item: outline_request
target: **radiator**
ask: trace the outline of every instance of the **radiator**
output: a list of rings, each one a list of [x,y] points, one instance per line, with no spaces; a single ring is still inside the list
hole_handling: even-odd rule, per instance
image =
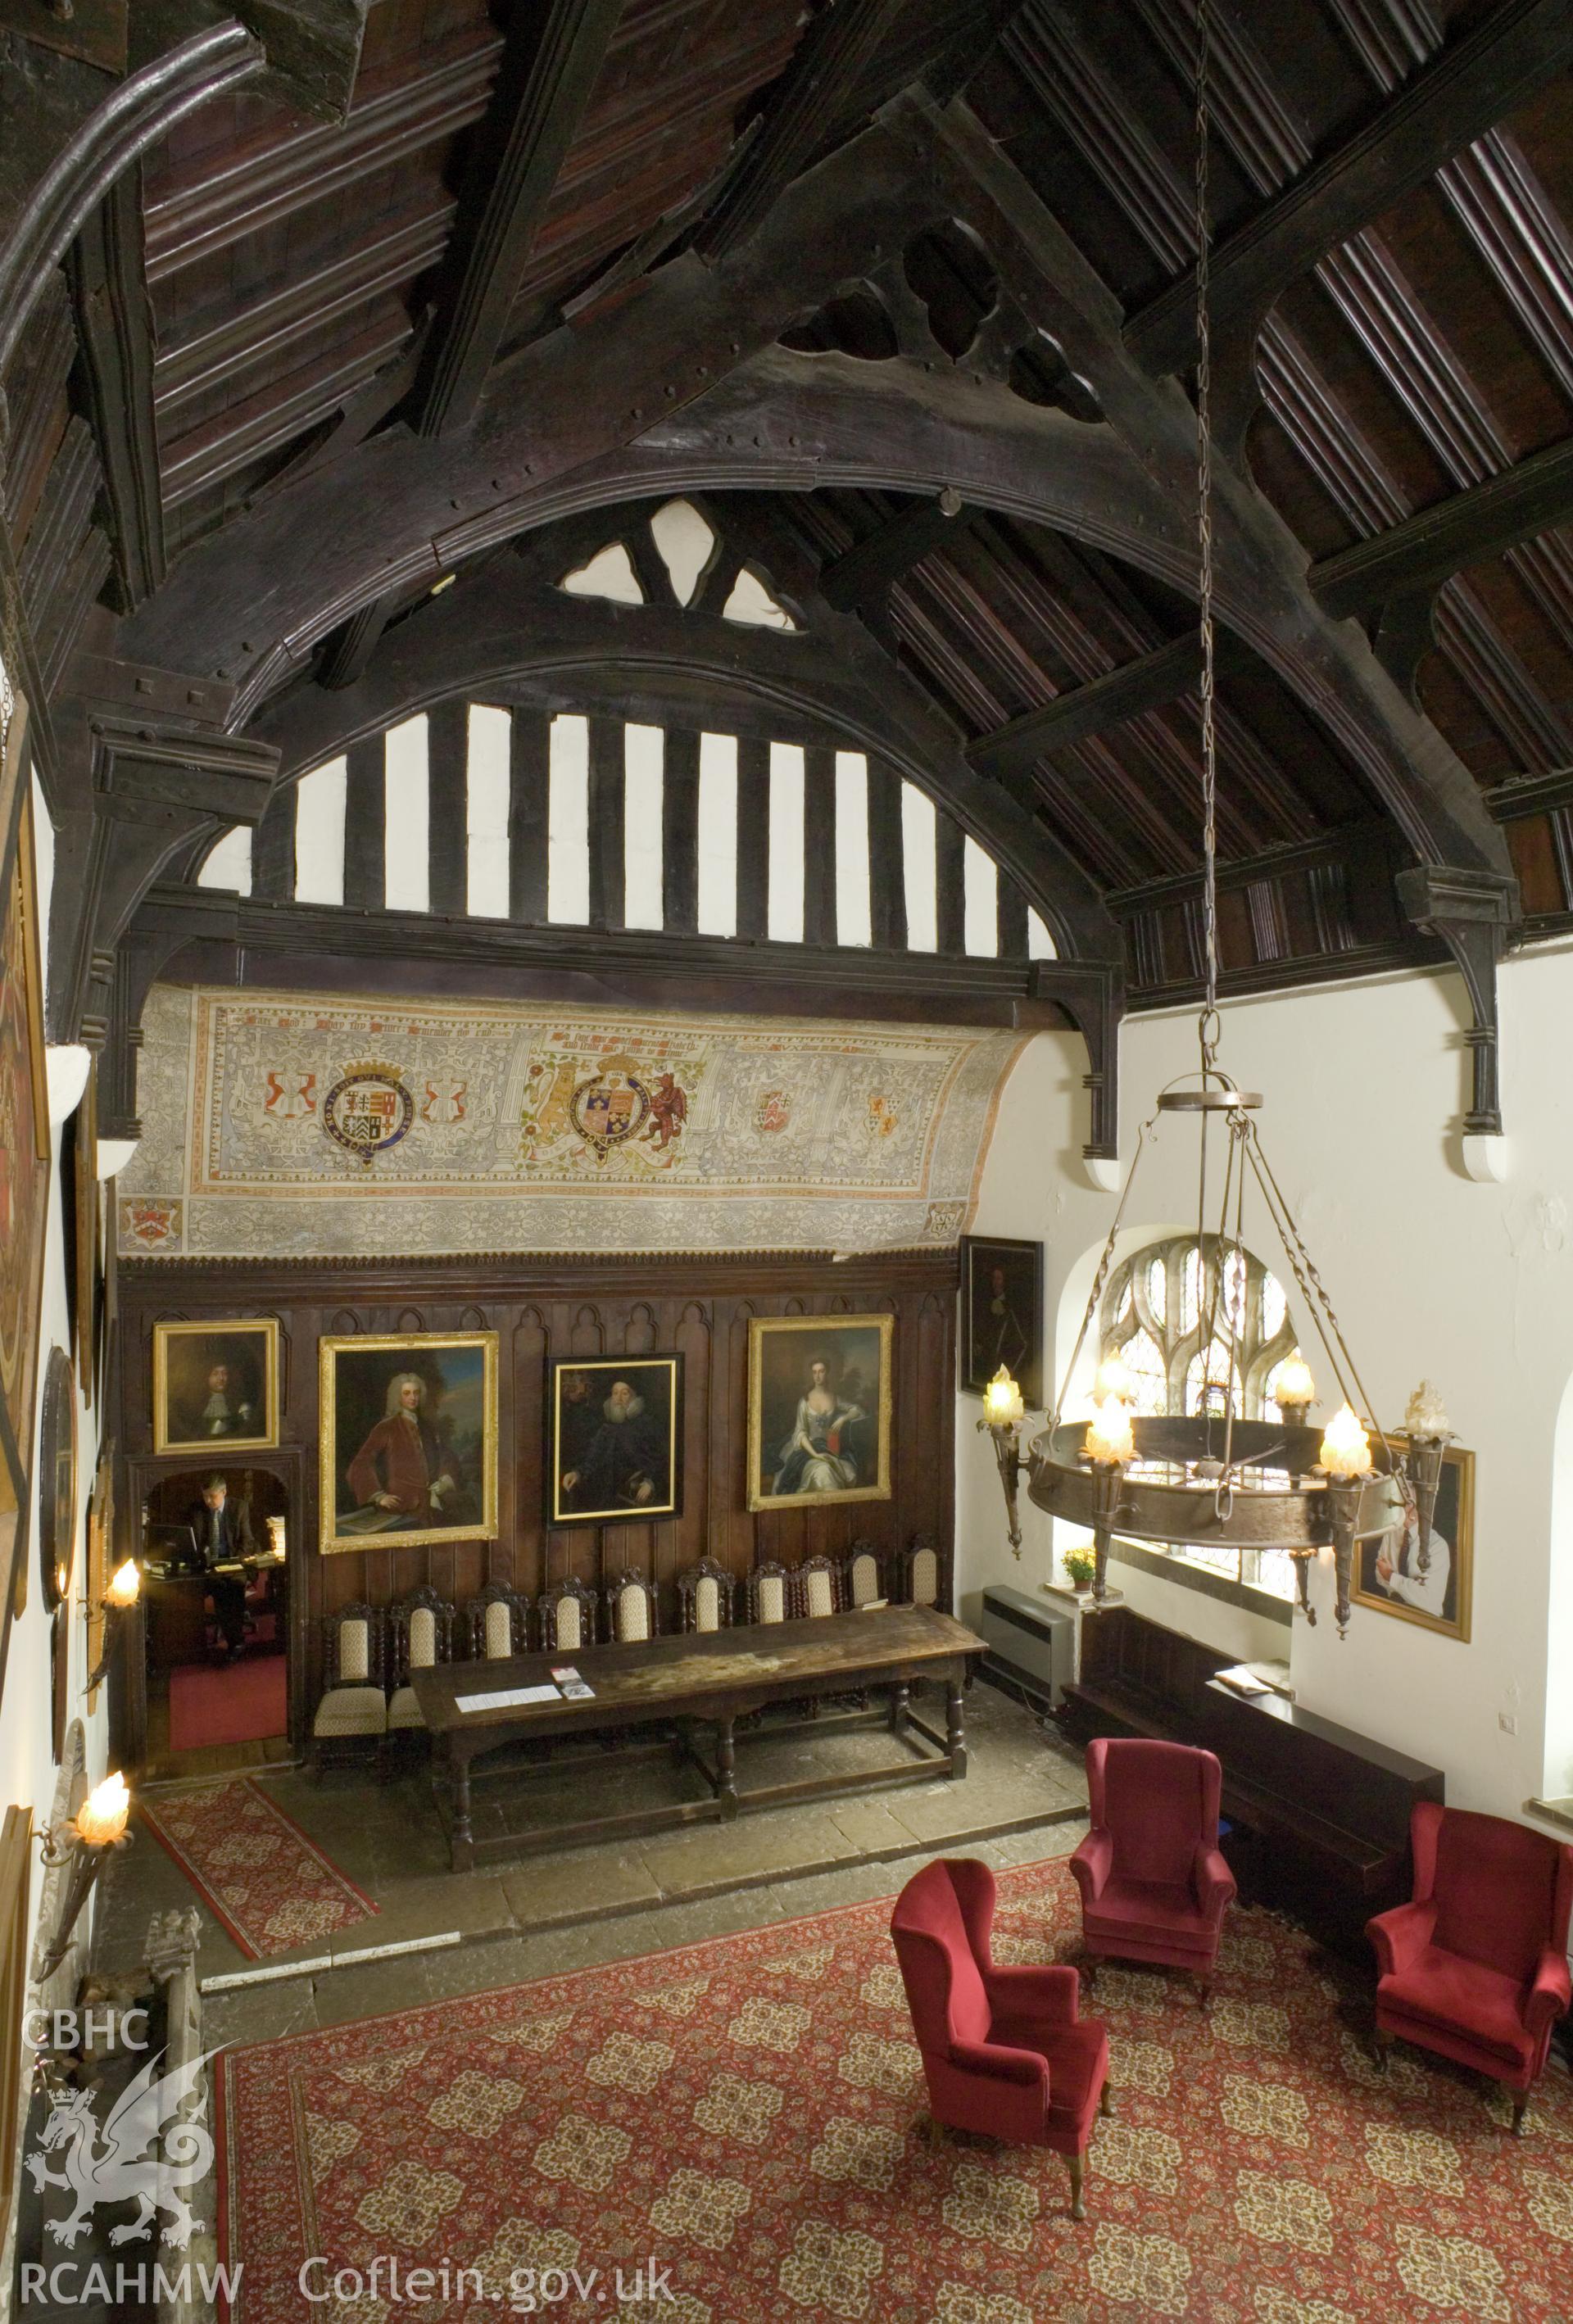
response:
[[[987,1645],[982,1672],[1008,1681],[1051,1709],[1059,1706],[1064,1688],[1074,1678],[1075,1624],[1073,1618],[1024,1591],[1002,1584],[985,1589],[977,1630]]]

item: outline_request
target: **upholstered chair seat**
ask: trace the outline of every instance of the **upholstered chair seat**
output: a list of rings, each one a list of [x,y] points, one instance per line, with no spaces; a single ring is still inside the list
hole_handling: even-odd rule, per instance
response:
[[[750,1620],[756,1625],[771,1625],[782,1622],[790,1618],[791,1578],[785,1567],[776,1561],[761,1562],[750,1573],[747,1583]]]
[[[1066,2156],[1070,2169],[1073,2218],[1082,2218],[1086,2152],[1099,2108],[1106,2114],[1109,2053],[1106,2028],[1078,2016],[1078,1981],[1074,1968],[1058,1965],[995,1966],[989,1947],[996,1886],[989,1867],[973,1859],[940,1859],[924,1868],[902,1890],[893,1913],[891,1932],[922,2061],[933,2124],[1018,2144],[1043,2145]]]
[[[388,1705],[387,1722],[390,1734],[424,1734],[426,1725],[412,1685],[412,1674],[449,1661],[454,1609],[441,1600],[429,1586],[423,1585],[393,1612],[395,1687]]]
[[[1552,2025],[1570,2005],[1570,1983],[1567,1948],[1573,1902],[1573,1849],[1512,1821],[1421,1802],[1412,1811],[1411,1832],[1415,1881],[1411,1902],[1374,1918],[1366,1926],[1377,1957],[1376,2027],[1380,2055],[1399,2037],[1504,2084],[1513,2092],[1513,2129],[1520,2130],[1530,2090],[1545,2067]]]
[[[733,1618],[733,1579],[718,1563],[707,1557],[676,1577],[681,1628],[686,1632],[708,1634],[731,1626]]]
[[[324,1691],[313,1715],[310,1765],[317,1777],[329,1759],[349,1761],[369,1756],[382,1772],[389,1712],[385,1690],[385,1637],[382,1610],[357,1602],[324,1619],[321,1629]]]

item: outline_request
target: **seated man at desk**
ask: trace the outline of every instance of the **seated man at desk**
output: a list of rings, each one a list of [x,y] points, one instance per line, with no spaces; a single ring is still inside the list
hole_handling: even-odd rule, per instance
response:
[[[245,1503],[228,1504],[226,1480],[217,1473],[205,1480],[200,1499],[188,1514],[227,1657],[240,1649],[245,1640],[245,1580],[242,1572],[225,1572],[216,1570],[222,1564],[234,1564],[258,1554]]]

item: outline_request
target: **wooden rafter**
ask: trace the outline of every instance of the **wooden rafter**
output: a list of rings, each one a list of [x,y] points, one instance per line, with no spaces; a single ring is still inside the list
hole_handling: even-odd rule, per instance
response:
[[[117,180],[84,225],[72,248],[70,275],[78,341],[111,524],[119,609],[128,612],[164,578],[165,559],[158,448],[153,413],[152,326],[142,263],[140,173],[134,170]]]
[[[1323,256],[1429,178],[1573,60],[1573,12],[1564,0],[1502,0],[1483,22],[1430,63],[1358,134],[1299,177],[1216,250],[1210,266],[1210,311],[1215,329],[1233,321],[1259,325],[1276,298]],[[1126,321],[1125,345],[1143,370],[1155,378],[1189,364],[1195,353],[1195,270],[1189,270]]]
[[[728,172],[708,215],[695,236],[695,246],[708,263],[717,263],[759,225],[789,183],[803,170],[848,112],[861,77],[906,5],[906,0],[831,0],[811,24],[759,132],[739,153],[736,168]]]
[[[507,121],[500,153],[484,163],[486,186],[471,231],[460,227],[461,254],[430,352],[428,374],[415,417],[420,432],[431,436],[465,424],[473,416],[486,376],[501,346],[510,311],[559,173],[589,101],[623,9],[623,0],[552,0],[542,22],[534,9],[516,9],[495,101]]]
[[[964,532],[968,520],[958,495],[948,487],[934,500],[903,511],[821,568],[819,585],[828,603],[844,612],[880,600],[893,584],[930,555],[951,543]]]
[[[1548,447],[1480,484],[1434,504],[1404,521],[1317,563],[1311,569],[1310,583],[1321,604],[1336,614],[1360,613],[1404,594],[1433,588],[1458,571],[1573,518],[1573,441]]]
[[[1045,754],[1081,742],[1189,693],[1200,680],[1201,653],[1198,637],[1187,634],[1066,692],[967,746],[968,761],[984,771],[1001,777],[1030,766]]]

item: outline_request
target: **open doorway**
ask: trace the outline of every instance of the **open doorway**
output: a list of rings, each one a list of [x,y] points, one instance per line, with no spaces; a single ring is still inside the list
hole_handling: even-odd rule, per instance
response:
[[[288,1497],[282,1480],[269,1471],[229,1463],[184,1469],[160,1478],[147,1494],[143,1553],[146,1670],[146,1774],[156,1778],[217,1774],[289,1759],[288,1655]]]

